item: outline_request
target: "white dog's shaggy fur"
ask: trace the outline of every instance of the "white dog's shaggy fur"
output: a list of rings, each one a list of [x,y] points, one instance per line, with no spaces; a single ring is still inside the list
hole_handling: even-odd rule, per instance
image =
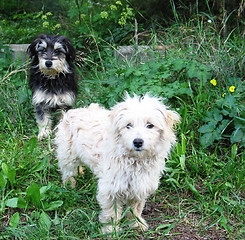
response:
[[[138,226],[145,231],[148,227],[146,222],[141,215],[147,197],[157,189],[160,177],[165,167],[165,161],[176,139],[174,133],[173,126],[180,121],[180,116],[175,112],[170,110],[157,98],[146,95],[143,97],[135,96],[131,98],[127,95],[124,102],[118,103],[110,110],[103,109],[97,104],[92,104],[87,108],[83,108],[70,110],[64,115],[63,120],[59,123],[55,141],[57,148],[58,163],[62,174],[63,183],[71,180],[75,186],[75,180],[73,176],[77,175],[77,168],[83,164],[89,166],[98,179],[98,186],[97,199],[102,210],[99,218],[101,223],[109,223],[102,228],[103,233],[113,232],[113,227],[112,223],[117,223],[120,219],[124,206],[130,206],[133,212],[132,217],[138,220],[134,223],[134,227]]]

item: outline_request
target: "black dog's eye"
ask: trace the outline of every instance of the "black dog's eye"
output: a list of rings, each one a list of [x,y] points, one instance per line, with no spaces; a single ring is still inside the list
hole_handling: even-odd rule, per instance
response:
[[[65,54],[66,53],[64,49],[60,48],[56,49],[55,48],[54,52],[56,55],[63,54]]]
[[[39,52],[45,52],[46,50],[46,48],[42,47],[38,47],[37,50]]]
[[[146,128],[151,129],[155,126],[151,123],[147,123],[146,126]]]
[[[55,51],[54,49],[54,53],[58,55],[58,54],[63,53],[60,49],[56,49]]]
[[[128,129],[132,128],[134,126],[130,123],[128,123],[126,127]]]

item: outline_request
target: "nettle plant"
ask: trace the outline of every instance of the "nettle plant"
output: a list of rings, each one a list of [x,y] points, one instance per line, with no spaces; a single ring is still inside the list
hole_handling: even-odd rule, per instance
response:
[[[193,91],[199,91],[195,89],[197,85],[203,85],[201,84],[211,78],[210,68],[203,64],[195,60],[181,59],[172,58],[162,60],[162,58],[130,66],[120,66],[116,69],[108,69],[106,75],[107,80],[106,82],[109,86],[106,91],[101,100],[105,105],[113,106],[115,100],[117,101],[120,99],[115,99],[115,96],[121,97],[124,93],[126,91],[130,93],[143,94],[149,92],[158,96],[162,96],[169,100],[178,98],[187,101],[193,97]]]
[[[217,89],[219,84],[214,78],[210,82],[215,89],[216,93],[218,93],[212,109],[206,113],[205,117],[202,119],[205,124],[201,126],[198,130],[201,134],[200,141],[203,146],[207,147],[211,145],[216,141],[227,141],[233,144],[240,144],[241,148],[245,146],[245,121],[244,104],[241,100],[244,92],[244,87],[240,82],[242,83],[242,80],[237,78],[230,81],[238,84],[238,86],[231,85],[226,87],[225,90],[226,92],[221,93],[220,89]]]

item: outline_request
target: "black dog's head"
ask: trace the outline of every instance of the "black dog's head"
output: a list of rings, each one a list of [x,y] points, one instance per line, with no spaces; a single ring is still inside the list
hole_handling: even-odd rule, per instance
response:
[[[32,60],[32,67],[38,68],[40,72],[51,77],[55,77],[60,73],[67,73],[71,72],[72,63],[75,59],[75,50],[70,41],[67,37],[58,35],[57,36],[47,35],[43,34],[33,41],[33,43],[29,46],[27,50]]]

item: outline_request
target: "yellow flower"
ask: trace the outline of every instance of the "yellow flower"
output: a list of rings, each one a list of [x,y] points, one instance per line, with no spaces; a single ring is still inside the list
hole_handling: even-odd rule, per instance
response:
[[[218,85],[217,84],[217,81],[215,79],[211,79],[213,80],[210,80],[210,83],[214,86]]]
[[[224,93],[223,92],[222,97],[225,97],[226,93]]]
[[[235,86],[230,86],[229,89],[230,92],[234,92],[236,88]]]

